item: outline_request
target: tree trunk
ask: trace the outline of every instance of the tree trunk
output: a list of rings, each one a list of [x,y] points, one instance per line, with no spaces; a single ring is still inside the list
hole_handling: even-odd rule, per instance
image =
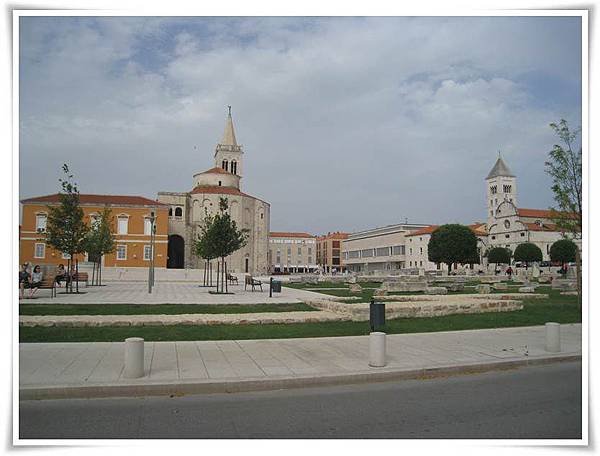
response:
[[[447,263],[448,267],[448,275],[452,274],[451,273],[452,267],[452,263]]]
[[[102,286],[102,259],[103,255],[100,255],[99,262],[98,266],[99,266],[98,282],[98,286]]]
[[[95,277],[96,271],[96,261],[94,261],[93,263],[92,280],[91,278],[92,287],[94,284]]]
[[[224,265],[225,275],[225,293],[228,293],[228,285],[227,268],[227,264],[225,261]]]
[[[79,260],[75,259],[75,274],[78,279],[78,261]],[[76,284],[76,292],[79,293],[78,284],[79,281],[77,279]]]

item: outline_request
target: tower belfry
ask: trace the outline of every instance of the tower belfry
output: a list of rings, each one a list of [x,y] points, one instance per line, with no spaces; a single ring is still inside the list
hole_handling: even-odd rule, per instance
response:
[[[226,120],[224,132],[221,141],[217,144],[214,155],[215,161],[215,166],[236,175],[241,176],[242,174],[242,154],[243,156],[242,146],[237,143],[231,111],[231,106],[228,106],[228,114]]]
[[[488,227],[494,222],[495,217],[499,215],[499,206],[505,201],[511,203],[516,207],[517,205],[517,193],[516,176],[511,171],[502,158],[499,150],[497,160],[486,178],[487,193],[488,221]]]

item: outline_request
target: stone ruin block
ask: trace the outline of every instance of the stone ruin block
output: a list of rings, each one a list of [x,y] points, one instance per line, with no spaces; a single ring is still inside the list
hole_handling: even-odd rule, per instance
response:
[[[491,286],[488,284],[481,284],[476,286],[476,291],[480,294],[487,294],[491,293]]]
[[[529,286],[524,286],[526,287],[521,287],[517,290],[521,293],[534,293],[535,291],[535,287]]]
[[[496,290],[508,290],[508,285],[505,283],[500,282],[492,285],[493,289]]]
[[[349,283],[349,289],[351,293],[359,293],[363,291],[361,285],[355,283],[351,283],[350,285]]]
[[[430,295],[446,295],[448,292],[447,288],[443,287],[427,287],[425,290],[425,294]]]

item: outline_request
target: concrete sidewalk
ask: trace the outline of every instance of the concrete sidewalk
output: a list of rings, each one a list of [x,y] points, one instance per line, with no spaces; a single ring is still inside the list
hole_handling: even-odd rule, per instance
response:
[[[22,400],[51,398],[129,396],[245,391],[411,378],[510,368],[529,364],[581,358],[581,324],[561,325],[562,350],[559,354],[545,352],[544,326],[397,335],[388,335],[387,365],[384,369],[368,367],[368,336],[262,340],[174,342],[145,342],[145,377],[135,380],[123,378],[124,343],[20,343],[20,396]]]

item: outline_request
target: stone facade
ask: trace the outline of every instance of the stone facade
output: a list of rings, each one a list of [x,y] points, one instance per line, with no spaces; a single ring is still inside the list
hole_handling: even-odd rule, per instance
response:
[[[158,192],[158,200],[163,203],[169,205],[169,243],[167,267],[174,268],[202,268],[205,262],[194,254],[194,242],[198,237],[206,213],[213,215],[218,212],[220,199],[225,198],[228,203],[228,211],[238,227],[247,229],[249,234],[247,245],[226,259],[228,270],[233,273],[266,274],[269,268],[268,257],[268,240],[270,225],[270,207],[269,203],[244,193],[240,190],[241,173],[243,166],[243,155],[242,146],[237,144],[231,114],[229,112],[222,141],[216,146],[214,156],[215,166],[207,171],[195,173],[193,177],[193,189],[187,192]]]
[[[274,273],[309,273],[313,272],[317,269],[316,258],[316,236],[307,233],[293,232],[271,232],[269,236],[269,259],[270,271]]]

